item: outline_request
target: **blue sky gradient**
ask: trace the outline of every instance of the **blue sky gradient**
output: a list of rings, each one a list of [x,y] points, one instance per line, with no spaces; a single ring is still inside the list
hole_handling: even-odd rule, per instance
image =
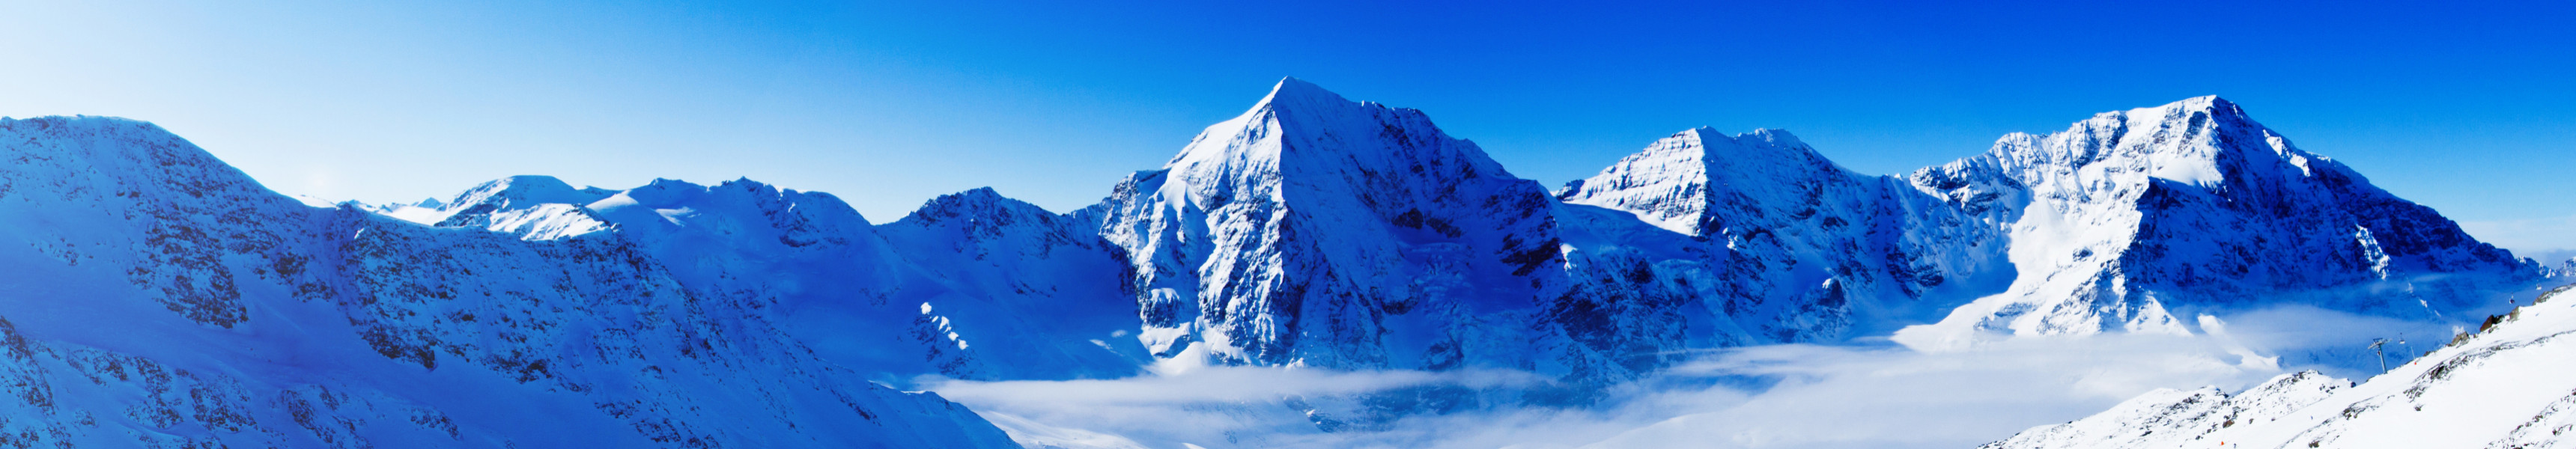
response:
[[[1517,175],[1553,184],[1587,176],[1655,139],[1688,127],[1787,128],[1849,168],[1882,175],[1974,155],[2006,132],[2053,132],[2092,114],[2217,93],[2308,149],[2348,163],[2383,187],[2468,223],[2478,236],[2528,253],[2576,247],[2576,84],[2576,8],[2565,3],[2179,2],[2044,2],[1956,7],[1921,2],[1581,3],[1202,2],[1198,3],[838,2],[252,2],[0,2],[0,116],[111,115],[156,121],[286,193],[380,202],[448,195],[481,181],[516,174],[554,174],[574,184],[626,189],[660,176],[706,183],[742,177],[843,196],[875,221],[892,221],[932,196],[986,186],[1058,211],[1091,204],[1129,171],[1157,167],[1203,127],[1241,112],[1281,76],[1300,76],[1351,98],[1425,110],[1450,134],[1476,141]]]

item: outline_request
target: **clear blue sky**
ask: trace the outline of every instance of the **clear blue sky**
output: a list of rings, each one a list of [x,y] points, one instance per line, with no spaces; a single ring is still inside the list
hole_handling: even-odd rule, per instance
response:
[[[1552,184],[1586,176],[1654,139],[1691,126],[1788,128],[1853,170],[1892,174],[1977,153],[2007,131],[2055,132],[2090,114],[2218,93],[2308,149],[2350,163],[2384,187],[2472,224],[2482,237],[2523,249],[2576,248],[2576,65],[2576,14],[2563,2],[2452,4],[2412,3],[2058,2],[1964,8],[1908,2],[1393,4],[1370,2],[1013,3],[1009,2],[443,2],[237,1],[194,3],[0,0],[0,115],[107,114],[154,121],[191,139],[282,192],[376,202],[448,195],[487,178],[550,173],[573,183],[625,189],[659,176],[706,183],[742,177],[843,196],[876,221],[891,221],[932,196],[984,186],[1060,211],[1094,202],[1128,171],[1157,167],[1202,127],[1242,111],[1281,76],[1298,76],[1354,98],[1425,110],[1452,135],[1475,140],[1518,175]]]

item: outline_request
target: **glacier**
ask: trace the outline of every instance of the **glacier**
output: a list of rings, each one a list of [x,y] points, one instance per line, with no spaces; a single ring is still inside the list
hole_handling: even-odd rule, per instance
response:
[[[1333,372],[1528,373],[1507,384],[1438,385],[1281,398],[1261,403],[1325,431],[1382,429],[1408,417],[1490,407],[1591,407],[1712,349],[1888,340],[1918,352],[1970,351],[2000,341],[2108,334],[2220,334],[2224,317],[2281,305],[2468,327],[2512,291],[2566,274],[2477,241],[2432,209],[2397,198],[2336,161],[2302,150],[2217,96],[2097,115],[2058,133],[2006,135],[1985,153],[1900,175],[1848,171],[1787,131],[1689,129],[1658,139],[1593,176],[1554,188],[1514,176],[1473,142],[1447,135],[1422,111],[1350,99],[1290,77],[1237,117],[1208,126],[1160,168],[1130,173],[1097,205],[1055,213],[984,188],[938,197],[895,221],[873,222],[834,196],[739,179],[707,185],[667,179],[624,190],[574,186],[550,176],[512,176],[408,205],[306,201],[272,192],[183,139],[143,122],[97,116],[0,120],[0,232],[20,245],[1,245],[0,324],[14,401],[0,431],[36,442],[107,446],[251,445],[309,447],[508,445],[1014,447],[1038,430],[1099,442],[1117,438],[968,410],[920,387],[960,382],[1109,380],[1255,368]],[[2362,370],[2349,353],[2253,354],[2288,365]]]

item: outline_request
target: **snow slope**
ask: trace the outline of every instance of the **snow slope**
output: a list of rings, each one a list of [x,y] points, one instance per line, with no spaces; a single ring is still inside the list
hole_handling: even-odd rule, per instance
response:
[[[2161,390],[2143,395],[2100,414],[2063,424],[2039,427],[1982,447],[1990,449],[2203,447],[2222,448],[2576,448],[2576,375],[2576,338],[2576,299],[2563,286],[2530,305],[2490,319],[2482,332],[2460,335],[2452,343],[2358,385],[2308,372],[2291,374],[2231,396],[2210,387],[2192,391]]]
[[[421,447],[724,446],[1010,447],[1006,435],[971,412],[931,394],[901,392],[867,381],[869,375],[818,357],[766,310],[765,298],[697,287],[646,244],[572,226],[523,226],[510,223],[577,223],[589,213],[527,204],[562,199],[521,193],[596,196],[541,178],[513,178],[468,195],[446,218],[513,232],[401,222],[353,207],[315,208],[269,191],[185,141],[149,124],[118,119],[51,117],[0,122],[0,232],[0,340],[0,435],[12,447]]]

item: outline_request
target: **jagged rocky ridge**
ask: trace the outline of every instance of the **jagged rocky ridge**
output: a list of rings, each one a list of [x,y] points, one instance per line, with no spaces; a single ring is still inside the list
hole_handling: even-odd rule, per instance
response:
[[[2565,375],[2576,366],[2576,300],[2561,298],[2570,288],[2562,287],[2506,314],[2487,318],[2479,333],[2459,335],[2447,345],[2357,385],[2311,372],[2288,374],[2233,396],[2210,387],[2192,391],[2160,390],[2141,395],[2102,413],[2063,424],[2038,427],[1982,447],[1988,449],[2080,449],[2197,447],[2256,448],[2556,448],[2576,446],[2576,376]]]
[[[1471,142],[1446,136],[1422,112],[1350,100],[1290,78],[1240,117],[1211,126],[1162,168],[1132,174],[1102,204],[1060,215],[982,189],[938,198],[901,220],[874,226],[836,198],[740,180],[709,186],[664,180],[629,190],[577,188],[543,175],[502,178],[448,199],[401,205],[297,206],[149,125],[99,118],[25,120],[12,157],[34,161],[151,151],[187,153],[191,170],[151,170],[147,163],[36,172],[45,164],[12,164],[12,185],[56,179],[170,184],[147,193],[95,187],[10,187],[32,213],[0,216],[35,252],[11,256],[63,265],[134,239],[231,250],[138,250],[110,270],[131,279],[74,296],[130,298],[205,334],[248,323],[349,323],[348,328],[290,326],[407,370],[558,387],[489,393],[511,401],[575,394],[597,399],[581,410],[634,424],[586,431],[643,435],[664,445],[788,445],[830,419],[785,413],[778,391],[800,385],[924,407],[913,435],[818,432],[873,441],[987,445],[991,427],[941,401],[886,390],[922,374],[971,379],[1109,378],[1210,364],[1437,370],[1495,368],[1543,373],[1560,385],[1510,392],[1417,389],[1383,397],[1298,400],[1321,427],[1338,428],[1495,400],[1576,406],[1596,399],[1603,388],[1657,371],[1695,349],[1787,342],[1831,342],[1892,332],[1918,348],[1950,348],[2004,335],[2193,331],[2186,317],[2291,302],[2376,315],[2448,318],[2484,292],[2537,278],[2537,266],[2470,239],[2441,216],[2376,189],[2341,165],[2296,149],[2224,101],[2209,97],[2095,117],[2059,134],[2007,136],[1986,154],[1900,176],[1863,176],[1838,167],[1787,132],[1686,130],[1554,193],[1510,174]],[[409,402],[432,393],[394,387],[418,376],[371,364],[332,383],[240,375],[275,390],[322,384]],[[100,346],[97,340],[23,322],[60,309],[0,309],[29,329],[31,345]],[[458,433],[517,439],[506,413],[474,410]],[[156,420],[121,435],[251,438]],[[123,214],[152,214],[153,228],[101,227],[73,239],[59,229]],[[788,432],[739,433],[714,416],[769,416]],[[261,438],[301,446],[363,437],[298,437],[267,419]],[[338,428],[372,428],[393,412],[332,410],[304,415],[358,417]],[[55,129],[115,129],[117,138],[85,141],[45,133]],[[609,352],[643,354],[645,368],[593,359]],[[675,397],[760,397],[700,406]],[[268,350],[284,339],[206,345]],[[77,413],[35,421],[67,430]],[[712,377],[673,385],[671,370]],[[267,309],[319,310],[259,320]],[[11,308],[40,303],[12,292]]]

